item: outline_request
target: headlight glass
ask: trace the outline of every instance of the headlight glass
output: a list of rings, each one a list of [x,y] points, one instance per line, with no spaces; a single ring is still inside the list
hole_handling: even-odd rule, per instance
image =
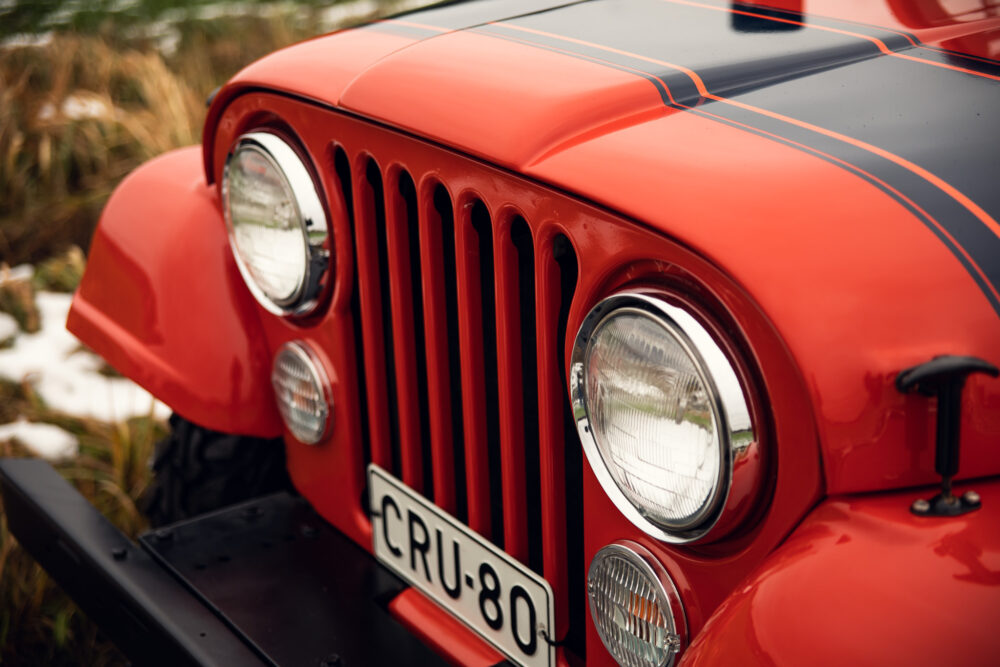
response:
[[[658,298],[630,293],[605,300],[589,314],[576,340],[571,375],[577,419],[591,466],[616,504],[637,525],[656,537],[676,542],[697,539],[712,527],[723,509],[731,480],[734,450],[753,439],[746,399],[732,365],[708,332],[691,314]]]
[[[327,218],[314,182],[305,165],[290,145],[276,135],[266,132],[254,132],[241,136],[227,158],[222,181],[224,208],[231,243],[237,263],[250,290],[269,311],[281,314],[303,314],[314,307],[329,259]]]

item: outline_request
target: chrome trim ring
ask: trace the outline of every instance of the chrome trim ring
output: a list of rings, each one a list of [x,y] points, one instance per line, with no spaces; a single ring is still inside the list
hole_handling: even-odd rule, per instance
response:
[[[275,355],[272,366],[271,379],[272,387],[275,393],[275,399],[284,424],[290,433],[303,444],[314,445],[324,440],[331,431],[331,416],[333,412],[333,395],[330,381],[321,361],[308,345],[300,341],[292,341],[284,344],[280,347]],[[315,437],[307,437],[303,438],[301,432],[297,432],[290,424],[284,410],[281,409],[282,402],[278,395],[281,388],[276,379],[278,366],[285,355],[294,357],[306,370],[309,374],[309,379],[315,387],[318,387],[322,396],[317,417],[323,422],[323,430]]]
[[[593,622],[605,647],[617,661],[624,663],[613,647],[613,639],[606,636],[603,626],[598,622],[595,598],[597,568],[602,567],[607,559],[614,557],[623,559],[642,573],[650,582],[656,594],[658,607],[663,611],[664,618],[668,623],[669,657],[659,667],[671,667],[676,661],[676,657],[685,646],[687,641],[687,631],[686,616],[680,596],[674,583],[665,568],[649,550],[634,541],[621,540],[604,547],[596,553],[588,569],[587,583],[589,608]]]
[[[263,131],[256,131],[242,135],[234,144],[228,153],[224,167],[221,187],[224,216],[232,253],[245,283],[258,302],[271,313],[284,316],[307,315],[315,309],[322,293],[324,280],[332,256],[329,246],[330,229],[326,212],[315,180],[293,147],[274,133]],[[242,259],[234,238],[234,227],[228,202],[229,171],[232,159],[241,149],[254,151],[274,167],[291,191],[303,239],[302,250],[305,256],[305,270],[291,296],[280,300],[273,299],[260,288]]]
[[[737,461],[746,462],[740,468],[741,488],[758,488],[762,472],[757,440],[746,391],[726,354],[707,329],[685,310],[671,304],[658,294],[626,291],[601,300],[586,316],[575,339],[569,370],[569,385],[574,416],[584,450],[591,467],[609,498],[629,521],[652,537],[670,543],[688,543],[702,538],[713,529],[727,511]],[[609,317],[623,312],[638,313],[653,320],[673,336],[692,361],[705,388],[710,392],[712,411],[719,431],[718,444],[720,471],[714,488],[705,507],[690,520],[674,524],[654,521],[629,500],[619,487],[602,456],[590,424],[586,401],[585,362],[593,334]],[[730,528],[739,522],[728,516],[725,525]],[[742,502],[739,512],[746,513],[748,503]]]

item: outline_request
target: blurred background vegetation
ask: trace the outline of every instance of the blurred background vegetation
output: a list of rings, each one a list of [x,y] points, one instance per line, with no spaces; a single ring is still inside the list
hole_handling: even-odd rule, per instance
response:
[[[0,309],[15,316],[23,332],[39,326],[33,294],[39,290],[72,292],[84,267],[86,249],[102,207],[113,188],[130,171],[155,154],[200,141],[206,96],[246,64],[284,45],[402,8],[391,0],[299,1],[65,0],[0,0]],[[48,408],[27,377],[21,381],[0,380],[0,425],[18,419],[57,425],[78,438],[81,455],[56,467],[127,535],[134,536],[146,527],[139,508],[149,479],[148,461],[155,442],[164,435],[164,426],[151,415],[113,424],[70,415]],[[17,544],[0,515],[0,665],[113,665],[127,662]],[[0,441],[0,456],[24,456],[30,453],[16,441]],[[24,264],[34,266],[27,279],[4,281],[8,268]]]

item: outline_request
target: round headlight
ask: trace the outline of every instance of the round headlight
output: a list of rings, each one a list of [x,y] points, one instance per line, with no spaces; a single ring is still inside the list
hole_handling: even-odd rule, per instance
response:
[[[635,667],[669,667],[680,650],[686,631],[686,623],[680,599],[675,587],[662,565],[647,550],[637,543],[624,541],[603,547],[595,556],[588,571],[587,586],[591,614],[602,642],[618,663]]]
[[[629,520],[652,536],[671,542],[688,542],[702,537],[715,525],[723,511],[732,482],[735,457],[755,442],[746,396],[732,364],[706,328],[686,311],[652,295],[632,293],[612,296],[598,304],[585,319],[574,345],[570,381],[576,418],[588,460],[606,492]],[[755,468],[742,474],[758,474]]]
[[[330,258],[327,217],[312,176],[294,149],[277,135],[267,132],[253,132],[240,137],[227,157],[222,179],[222,195],[225,218],[236,262],[251,292],[266,309],[277,314],[304,314],[315,308]]]
[[[283,345],[276,355],[272,372],[272,384],[280,413],[286,426],[295,438],[305,444],[315,444],[322,440],[329,430],[331,407],[331,394],[327,377],[320,362],[304,343],[291,342]]]

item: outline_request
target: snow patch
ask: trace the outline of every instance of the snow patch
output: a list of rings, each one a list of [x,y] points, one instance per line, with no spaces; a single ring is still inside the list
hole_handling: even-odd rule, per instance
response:
[[[10,282],[14,282],[26,280],[30,280],[34,274],[34,266],[27,264],[22,264],[12,268],[4,267],[0,268],[0,285]]]
[[[0,344],[1,344],[15,337],[19,331],[19,327],[17,322],[13,317],[6,313],[0,312]]]
[[[49,460],[58,460],[74,457],[79,454],[79,443],[77,438],[70,433],[54,425],[43,423],[33,423],[22,419],[12,423],[0,425],[0,441],[16,440],[34,454]]]
[[[82,93],[74,93],[67,96],[60,106],[58,113],[54,104],[50,102],[44,104],[40,109],[37,116],[39,120],[45,122],[54,120],[59,115],[70,121],[77,121],[91,119],[114,119],[120,115],[117,109],[108,104],[105,100],[94,95]]]
[[[53,41],[54,31],[47,31],[38,34],[22,33],[15,34],[0,40],[0,49],[31,48],[39,48],[48,46]]]
[[[11,348],[0,351],[0,377],[15,382],[29,381],[49,408],[78,417],[92,418],[107,422],[116,422],[139,416],[150,416],[163,420],[169,417],[170,410],[129,379],[106,377],[98,372],[104,364],[99,357],[81,347],[78,341],[63,327],[73,298],[70,294],[39,292],[36,296],[42,327],[38,333],[17,335]]]

